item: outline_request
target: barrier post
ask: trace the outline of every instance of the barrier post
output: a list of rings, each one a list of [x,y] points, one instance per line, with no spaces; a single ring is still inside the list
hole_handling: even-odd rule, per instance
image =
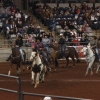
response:
[[[18,100],[21,100],[21,80],[20,76],[17,80],[18,84]]]

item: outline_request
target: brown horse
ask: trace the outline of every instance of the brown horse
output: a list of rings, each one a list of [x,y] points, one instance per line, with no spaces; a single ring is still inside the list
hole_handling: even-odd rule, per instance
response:
[[[14,64],[16,64],[17,75],[19,75],[21,70],[20,71],[20,67],[21,61],[23,65],[23,72],[25,68],[24,67],[25,63],[26,55],[25,51],[23,49],[24,57],[24,61],[23,63],[21,59],[21,55],[19,50],[18,47],[12,47],[12,53],[10,59],[10,68],[8,74],[9,75],[10,75],[13,63]]]
[[[66,58],[67,62],[65,67],[68,67],[69,61],[69,56],[73,61],[73,67],[75,67],[75,58],[74,58],[76,55],[77,62],[80,62],[78,54],[74,47],[66,47],[65,52],[65,56],[64,57]],[[55,68],[58,67],[59,63],[58,64],[58,59],[60,59],[61,53],[61,47],[60,46],[56,46],[53,44],[51,44],[50,47],[51,50],[52,48],[51,53],[50,55],[53,60],[54,64],[55,64]]]

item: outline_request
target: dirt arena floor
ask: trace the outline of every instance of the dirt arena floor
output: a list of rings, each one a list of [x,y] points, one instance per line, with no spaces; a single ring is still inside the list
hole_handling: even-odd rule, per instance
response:
[[[45,82],[44,83],[40,83],[38,87],[35,90],[32,84],[31,86],[31,75],[30,70],[27,70],[26,68],[25,72],[21,72],[21,75],[20,75],[22,83],[22,91],[26,92],[35,93],[43,94],[54,95],[64,96],[71,97],[82,98],[87,99],[100,100],[100,73],[99,71],[98,76],[93,69],[94,73],[91,77],[89,72],[88,76],[85,76],[85,74],[87,66],[85,62],[77,63],[75,68],[70,67],[72,66],[70,62],[70,64],[68,68],[62,68],[61,66],[65,65],[65,62],[61,62],[59,67],[56,72],[54,71],[53,66],[51,64],[52,70],[45,78]],[[19,89],[18,88],[17,81],[15,79],[11,79],[3,77],[0,77],[0,88],[5,88],[15,90]],[[17,100],[17,95],[12,93],[1,91],[0,92],[0,100]],[[9,69],[9,63],[0,63],[0,73],[3,74],[7,74]],[[25,96],[24,100],[43,100],[43,97],[42,97],[34,96],[36,97],[29,96]],[[12,71],[11,75],[16,76],[16,68],[14,65]],[[53,98],[53,100],[68,100],[66,99],[57,99]]]

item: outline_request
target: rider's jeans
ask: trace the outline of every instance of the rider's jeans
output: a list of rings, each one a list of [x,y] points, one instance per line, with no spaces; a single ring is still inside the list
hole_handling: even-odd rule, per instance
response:
[[[62,54],[64,57],[64,53],[66,46],[64,45],[63,44],[61,48]]]
[[[96,48],[95,49],[97,54],[100,61],[100,55],[98,51],[100,49]]]
[[[41,51],[43,58],[44,61],[47,66],[48,68],[49,66],[49,62],[48,64],[47,58],[44,52]]]
[[[50,54],[49,47],[47,44],[45,47],[47,51],[48,55]]]
[[[24,62],[24,59],[22,49],[20,46],[19,49],[21,56],[21,57]]]

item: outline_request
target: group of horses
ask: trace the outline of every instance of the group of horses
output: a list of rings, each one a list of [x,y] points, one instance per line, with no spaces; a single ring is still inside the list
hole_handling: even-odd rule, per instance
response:
[[[46,74],[47,73],[48,73],[47,67],[46,67],[45,63],[44,63],[42,58],[39,52],[37,51],[35,52],[34,50],[31,54],[30,58],[30,62],[31,60],[32,62],[31,66],[30,66],[26,67],[29,69],[31,67],[31,74],[32,84],[34,84],[34,88],[36,88],[40,81],[40,79],[43,83],[44,82],[44,78]],[[24,61],[23,63],[21,60],[21,56],[19,51],[17,47],[12,47],[12,52],[10,61],[10,65],[11,63],[10,68],[8,74],[9,76],[11,73],[12,65],[15,64],[16,64],[17,75],[20,75],[20,71],[21,71],[20,67],[21,61],[23,65],[23,71],[25,70],[25,66],[26,54],[24,50],[23,49]],[[94,53],[91,48],[90,48],[86,46],[80,51],[83,52],[84,55],[86,59],[86,61],[88,65],[86,72],[85,76],[86,75],[88,74],[88,70],[91,69],[91,75],[93,74],[92,69],[92,67],[95,61],[96,61],[97,65],[97,68],[96,73],[98,72],[100,65],[99,61],[96,57]],[[58,61],[61,57],[61,47],[59,46],[60,45],[56,46],[53,44],[51,44],[50,47],[50,59],[51,57],[53,64],[54,62],[54,65],[55,71],[56,69],[59,65]],[[80,62],[78,54],[75,48],[73,47],[66,47],[65,50],[65,56],[64,56],[66,60],[66,66],[63,67],[68,67],[69,61],[69,56],[72,59],[73,63],[73,67],[75,67],[75,55],[76,57],[77,62]]]

